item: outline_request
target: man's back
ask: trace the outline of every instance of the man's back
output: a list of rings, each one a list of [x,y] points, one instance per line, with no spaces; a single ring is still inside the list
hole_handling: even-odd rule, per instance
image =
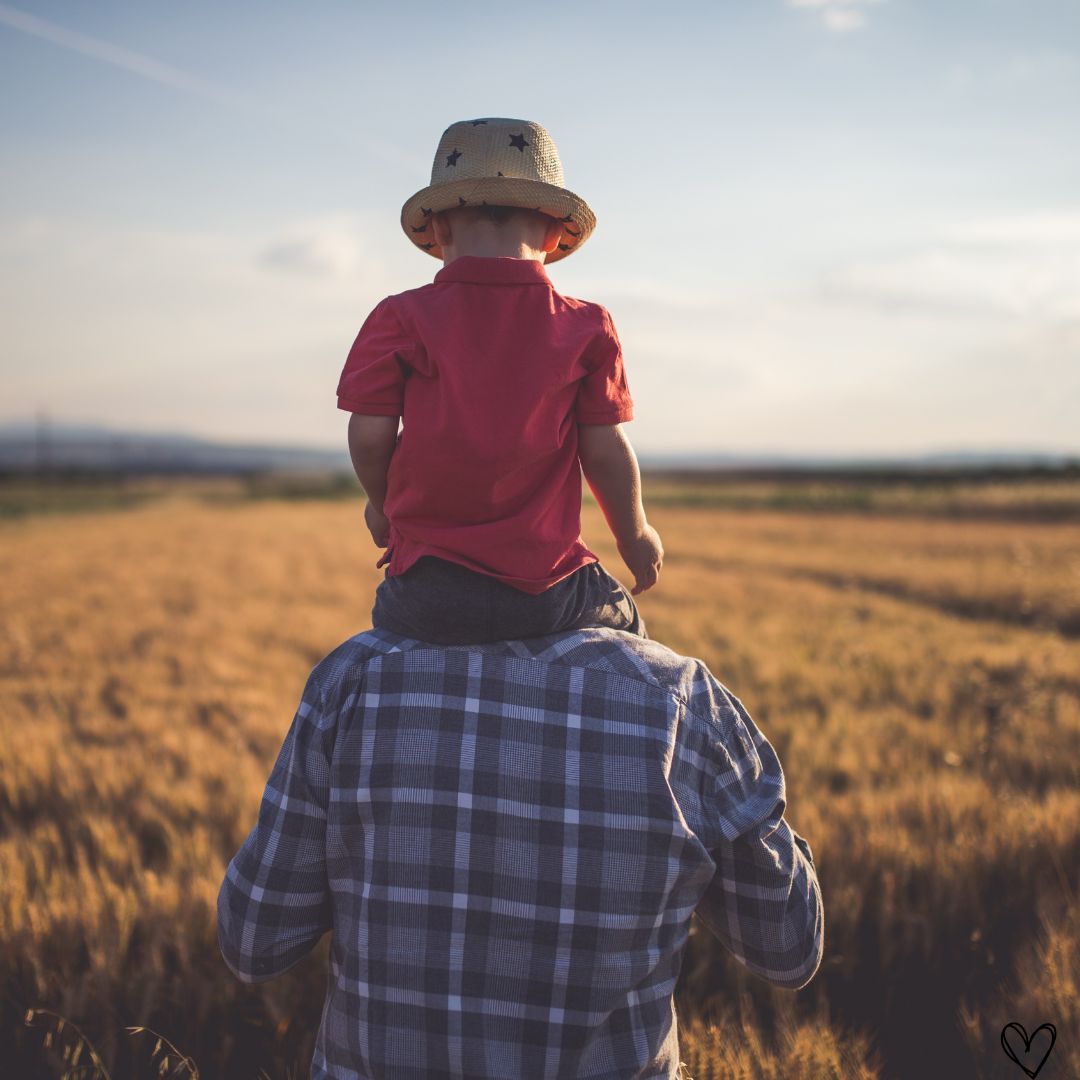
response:
[[[255,981],[283,972],[332,929],[330,989],[312,1072],[315,1077],[675,1077],[679,1063],[672,995],[694,909],[750,969],[781,985],[802,986],[816,971],[823,943],[820,898],[807,846],[783,823],[783,777],[775,754],[742,708],[698,661],[683,659],[661,645],[614,631],[590,630],[542,639],[463,648],[434,647],[375,630],[343,644],[315,669],[268,786],[259,824],[231,865],[218,904],[224,957],[240,977]]]

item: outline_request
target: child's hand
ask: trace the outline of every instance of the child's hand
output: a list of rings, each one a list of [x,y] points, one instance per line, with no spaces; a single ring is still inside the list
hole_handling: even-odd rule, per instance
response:
[[[383,548],[387,547],[389,540],[389,519],[382,513],[374,508],[369,500],[365,506],[364,517],[374,542],[377,547]]]
[[[634,597],[647,590],[656,584],[662,566],[664,551],[658,532],[651,526],[646,524],[640,533],[628,542],[618,544],[618,550],[626,565],[635,578],[635,585],[631,592]]]

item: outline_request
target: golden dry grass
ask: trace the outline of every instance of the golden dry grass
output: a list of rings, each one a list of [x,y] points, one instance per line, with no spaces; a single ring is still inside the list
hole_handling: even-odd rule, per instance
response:
[[[1001,1077],[1022,1075],[1002,1054],[998,1034],[1006,1022],[1058,1024],[1059,1041],[1039,1080],[1080,1075],[1080,927],[1075,916],[1080,862],[1080,532],[1075,525],[662,507],[653,514],[669,552],[661,585],[641,604],[652,636],[703,660],[741,698],[780,753],[788,776],[790,820],[814,847],[826,900],[827,944],[823,971],[809,989],[793,997],[751,980],[703,933],[694,933],[680,986],[684,1057],[693,1077]],[[304,1075],[323,990],[318,954],[284,979],[253,989],[235,983],[216,954],[213,905],[225,864],[253,822],[261,789],[310,667],[341,640],[367,625],[377,574],[357,503],[265,502],[235,506],[169,500],[114,514],[31,517],[0,525],[4,601],[0,633],[0,1061],[34,1061],[36,1035],[21,1025],[26,1007],[48,1007],[81,1025],[118,1078],[138,1072],[124,1025],[146,1024],[169,1038],[209,1076]],[[609,567],[620,569],[599,516],[590,508],[584,530]]]

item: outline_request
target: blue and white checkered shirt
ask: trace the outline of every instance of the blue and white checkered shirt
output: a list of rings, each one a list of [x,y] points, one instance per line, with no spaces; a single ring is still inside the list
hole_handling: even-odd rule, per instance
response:
[[[680,1073],[673,993],[694,912],[741,962],[774,984],[795,989],[809,982],[821,961],[824,913],[809,848],[784,822],[784,780],[779,760],[740,703],[699,662],[627,633],[591,629],[531,640],[464,647],[435,647],[375,629],[345,642],[314,669],[266,788],[257,825],[230,864],[218,900],[219,938],[224,959],[240,979],[255,983],[283,973],[331,931],[329,988],[312,1067],[312,1077],[405,1080],[676,1077]]]

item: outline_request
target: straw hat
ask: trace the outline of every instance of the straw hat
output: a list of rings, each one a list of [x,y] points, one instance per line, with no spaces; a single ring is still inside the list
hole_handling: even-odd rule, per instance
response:
[[[468,205],[505,205],[538,210],[563,222],[563,233],[557,249],[546,256],[546,264],[566,257],[583,244],[595,227],[595,215],[585,201],[565,187],[562,166],[553,140],[540,124],[523,120],[491,117],[453,123],[443,134],[434,159],[430,185],[413,195],[402,207],[400,224],[414,246],[441,260],[442,254],[429,220],[435,212]]]

